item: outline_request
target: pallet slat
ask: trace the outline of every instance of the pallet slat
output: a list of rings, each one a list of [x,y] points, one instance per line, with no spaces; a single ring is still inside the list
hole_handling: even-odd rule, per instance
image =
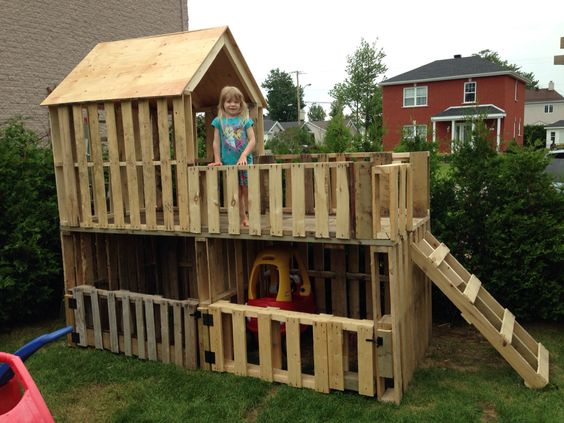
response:
[[[472,303],[475,303],[475,301],[481,286],[481,282],[475,275],[471,275],[470,279],[468,282],[464,291],[464,294],[468,300]]]
[[[432,254],[431,253],[430,258],[436,266],[439,266],[443,261],[450,251],[448,247],[445,244],[441,243],[438,248],[434,250]]]
[[[513,336],[513,332],[515,321],[515,316],[507,309],[505,309],[501,328],[500,333],[506,344],[511,344]]]
[[[329,238],[329,227],[328,223],[329,219],[328,201],[327,182],[328,170],[326,164],[315,167],[314,171],[315,191],[315,234],[316,238]]]
[[[279,166],[274,166],[270,168],[269,175],[269,205],[270,227],[270,236],[283,236],[283,200],[282,177],[282,168]]]

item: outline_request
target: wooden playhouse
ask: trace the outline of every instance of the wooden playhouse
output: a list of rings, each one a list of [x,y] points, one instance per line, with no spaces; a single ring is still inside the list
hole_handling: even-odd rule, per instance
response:
[[[76,328],[68,342],[183,366],[237,374],[326,392],[345,389],[399,403],[431,337],[431,280],[452,300],[470,323],[474,324],[532,388],[548,384],[548,354],[458,261],[430,234],[428,153],[380,153],[265,156],[262,117],[266,103],[227,26],[218,28],[98,44],[42,103],[49,107],[60,219],[68,323]],[[237,166],[207,167],[212,158],[210,122],[215,115],[220,89],[233,84],[243,91],[256,124],[256,164],[248,166],[249,228],[239,227]],[[293,246],[301,256],[312,282],[318,314],[245,306],[247,283],[253,260],[264,247]],[[207,160],[198,160],[196,114],[205,114]],[[257,319],[258,335],[257,346],[248,341],[247,319]]]

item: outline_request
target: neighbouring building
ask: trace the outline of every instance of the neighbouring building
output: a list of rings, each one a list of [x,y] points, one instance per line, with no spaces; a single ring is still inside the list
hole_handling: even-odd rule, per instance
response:
[[[142,0],[123,0],[118,2],[105,0],[93,1],[47,0],[31,2],[7,0],[0,0],[0,41],[2,62],[0,68],[0,125],[18,114],[26,119],[26,126],[36,131],[42,136],[47,136],[49,131],[47,109],[39,106],[41,102],[84,57],[99,42],[133,38],[151,35],[184,31],[188,29],[187,2],[175,0],[152,1]]]
[[[550,81],[547,88],[541,88],[527,89],[525,93],[525,125],[548,125],[560,120],[564,119],[564,97],[555,90],[554,82]]]
[[[546,134],[546,148],[556,148],[556,146],[564,144],[564,119],[545,126]]]
[[[383,96],[383,119],[384,129],[383,144],[385,150],[392,150],[404,137],[409,138],[418,136],[439,142],[441,152],[449,152],[457,140],[467,139],[472,133],[472,117],[483,117],[490,132],[491,141],[502,151],[508,141],[515,140],[518,144],[523,145],[525,87],[527,81],[523,77],[496,64],[477,56],[463,57],[456,55],[452,59],[438,60],[385,80],[381,83]]]
[[[264,118],[264,138],[265,142],[284,130],[282,126],[278,121],[274,121],[267,118]]]

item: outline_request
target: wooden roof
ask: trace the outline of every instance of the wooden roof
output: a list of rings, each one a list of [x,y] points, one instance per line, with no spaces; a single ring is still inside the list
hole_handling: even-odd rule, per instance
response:
[[[234,85],[240,88],[249,102],[265,108],[266,102],[243,57],[228,27],[215,28],[110,42],[99,43],[70,73],[41,104],[49,105],[168,96],[176,96],[186,93],[191,93],[195,109],[216,106],[221,88],[226,85]]]

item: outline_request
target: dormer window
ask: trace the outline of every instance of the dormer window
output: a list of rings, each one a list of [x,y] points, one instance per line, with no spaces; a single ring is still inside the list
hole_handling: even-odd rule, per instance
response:
[[[464,85],[464,103],[475,103],[476,101],[476,82],[466,82]]]

